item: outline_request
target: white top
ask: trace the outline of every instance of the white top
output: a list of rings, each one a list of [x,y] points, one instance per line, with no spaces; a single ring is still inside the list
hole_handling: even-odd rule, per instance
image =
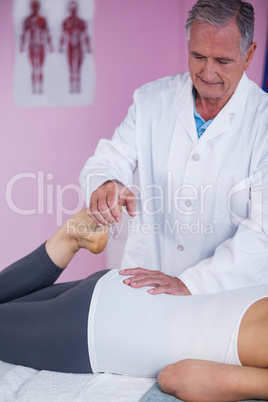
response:
[[[240,322],[247,308],[255,301],[268,296],[268,286],[251,287],[223,293],[198,296],[172,296],[164,294],[156,296],[152,296],[147,292],[148,288],[134,289],[122,283],[124,278],[115,270],[111,270],[99,280],[94,290],[90,308],[88,324],[88,343],[90,360],[93,372],[108,372],[138,376],[157,376],[160,370],[169,364],[188,358],[202,359],[233,364],[240,364],[237,349],[237,339]]]
[[[233,96],[216,117],[198,141],[193,108],[192,83],[189,74],[185,73],[161,79],[143,86],[134,92],[134,101],[124,122],[117,128],[111,141],[101,140],[93,157],[88,160],[80,176],[80,181],[88,204],[92,191],[108,179],[117,179],[129,187],[133,181],[133,172],[138,167],[140,197],[137,203],[137,217],[130,220],[127,230],[128,236],[122,266],[158,269],[170,275],[179,277],[193,294],[206,294],[259,284],[268,283],[268,144],[268,96],[244,74]]]

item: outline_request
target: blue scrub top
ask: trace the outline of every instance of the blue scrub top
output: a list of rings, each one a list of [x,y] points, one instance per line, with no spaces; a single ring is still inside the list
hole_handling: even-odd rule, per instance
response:
[[[211,123],[213,120],[214,119],[209,120],[206,122],[197,111],[196,109],[195,102],[195,95],[196,91],[194,87],[193,93],[194,103],[194,116],[197,130],[198,138],[199,139]]]

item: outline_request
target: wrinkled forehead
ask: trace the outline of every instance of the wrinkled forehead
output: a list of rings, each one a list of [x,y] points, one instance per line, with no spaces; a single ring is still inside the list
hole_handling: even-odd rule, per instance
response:
[[[209,49],[214,51],[217,53],[222,51],[227,52],[240,52],[241,34],[237,25],[236,21],[231,20],[223,26],[219,26],[213,25],[207,22],[196,20],[192,23],[191,32],[189,43],[189,47],[195,50],[203,48]]]

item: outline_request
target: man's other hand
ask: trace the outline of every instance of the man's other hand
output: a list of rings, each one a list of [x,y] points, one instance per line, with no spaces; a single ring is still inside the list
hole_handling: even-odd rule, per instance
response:
[[[134,288],[139,288],[147,286],[154,287],[147,292],[153,295],[164,293],[171,295],[192,295],[188,289],[181,280],[176,277],[170,276],[159,271],[154,271],[146,269],[140,268],[133,268],[129,269],[125,269],[118,272],[121,273],[119,274],[129,276],[134,275],[126,279],[122,282]]]

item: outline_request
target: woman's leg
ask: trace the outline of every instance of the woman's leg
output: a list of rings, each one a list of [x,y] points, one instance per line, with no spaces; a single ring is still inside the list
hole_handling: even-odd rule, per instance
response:
[[[0,304],[5,303],[45,287],[52,285],[58,278],[63,271],[52,261],[46,251],[45,244],[44,244],[25,257],[14,263],[2,271],[0,273]]]
[[[163,391],[185,401],[211,402],[224,401],[235,401],[249,399],[268,399],[268,297],[253,304],[247,311],[242,320],[239,333],[238,344],[238,351],[240,360],[243,366],[238,366],[207,361],[189,360],[185,360],[172,365],[168,366],[161,371],[158,378],[159,383]]]
[[[29,366],[34,368],[67,372],[91,372],[87,343],[87,321],[91,296],[97,281],[106,271],[96,273],[84,280],[65,284],[52,285],[67,264],[81,247],[91,249],[93,244],[95,252],[100,251],[107,240],[107,229],[96,232],[95,224],[91,225],[92,221],[83,210],[70,220],[44,245],[26,257],[2,271],[0,275],[0,295],[1,299],[0,312],[0,359],[11,363]]]
[[[89,307],[94,288],[98,280],[106,271],[100,271],[77,283],[50,286],[10,302],[0,305],[0,360],[11,363],[30,367],[40,370],[47,370],[76,373],[92,373],[88,352],[87,330]]]
[[[61,274],[63,268],[65,268],[80,248],[85,248],[95,253],[101,252],[107,243],[108,237],[108,227],[101,228],[96,225],[91,218],[87,215],[86,210],[83,210],[67,221],[46,243],[30,254],[11,265],[0,273],[0,303],[4,303],[33,292],[39,289],[52,285]]]

